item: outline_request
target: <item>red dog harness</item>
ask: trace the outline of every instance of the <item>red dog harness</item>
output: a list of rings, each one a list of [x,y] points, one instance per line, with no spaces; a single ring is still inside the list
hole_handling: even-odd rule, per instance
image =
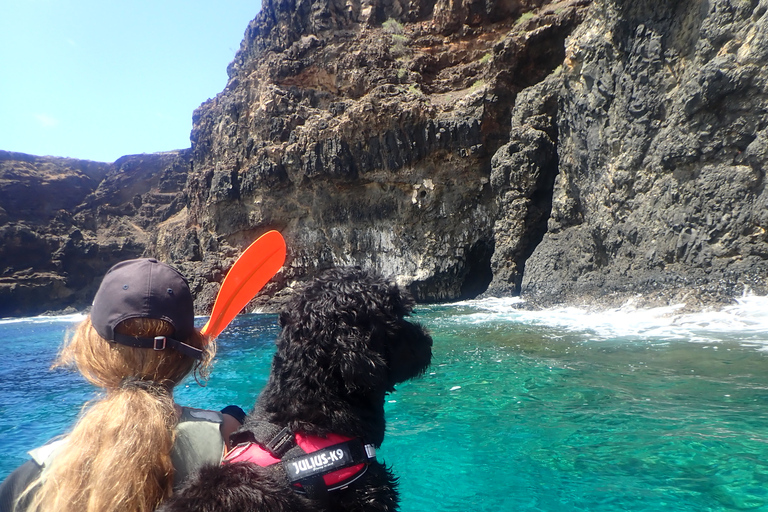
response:
[[[268,439],[260,442],[257,429],[256,435],[251,439],[236,446],[225,456],[223,463],[248,462],[254,463],[262,467],[268,467],[280,464],[293,488],[298,492],[307,493],[312,497],[346,487],[364,474],[370,461],[375,459],[376,454],[374,445],[364,445],[361,440],[331,433],[326,437],[306,435],[298,433],[294,435],[287,429],[281,429],[275,436],[271,431]],[[265,424],[270,428],[276,428],[272,424]]]

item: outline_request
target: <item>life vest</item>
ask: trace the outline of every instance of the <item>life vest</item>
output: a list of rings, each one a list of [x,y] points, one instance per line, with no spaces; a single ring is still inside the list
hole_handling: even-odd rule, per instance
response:
[[[221,436],[220,427],[222,420],[222,414],[218,412],[187,407],[181,407],[181,415],[175,428],[175,440],[170,454],[174,470],[174,489],[178,488],[185,480],[201,466],[212,463],[217,464],[221,462],[226,450],[225,443]],[[54,459],[66,442],[67,438],[57,438],[44,445],[29,452],[30,456],[42,469],[41,475],[44,480],[50,466]]]
[[[226,448],[219,429],[222,418],[221,412],[182,407],[182,412],[175,429],[175,441],[170,454],[174,469],[174,489],[178,489],[185,479],[203,465],[221,463]],[[24,473],[11,487],[4,488],[0,501],[0,509],[5,510],[4,503],[14,503],[25,489],[36,481],[44,481],[47,477],[52,463],[66,445],[68,438],[60,436],[29,452],[36,469]]]
[[[226,447],[220,431],[220,426],[223,420],[221,412],[186,407],[182,407],[182,413],[175,428],[175,439],[171,454],[172,463],[175,469],[173,486],[176,490],[185,480],[199,468],[205,464],[219,464],[226,452]]]
[[[345,488],[364,474],[369,464],[377,456],[374,445],[365,444],[359,439],[333,434],[322,437],[298,433],[294,434],[286,428],[264,422],[249,426],[249,431],[235,434],[232,439],[237,444],[225,457],[223,463],[248,462],[254,463],[262,467],[269,467],[283,471],[294,490],[315,499],[324,499],[327,492]]]

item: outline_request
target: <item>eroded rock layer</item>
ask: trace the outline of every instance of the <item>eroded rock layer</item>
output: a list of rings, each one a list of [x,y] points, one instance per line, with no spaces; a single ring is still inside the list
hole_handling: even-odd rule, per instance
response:
[[[768,3],[753,1],[631,1],[600,2],[567,42],[557,123],[559,165],[547,233],[527,262],[522,292],[530,297],[571,302],[579,297],[624,298],[637,293],[654,302],[682,301],[689,304],[720,302],[749,291],[766,294],[768,243],[768,196],[765,189],[766,147],[766,58],[768,54]]]
[[[224,92],[195,111],[193,135],[193,168],[189,182],[188,226],[193,226],[203,265],[214,267],[223,254],[234,255],[250,240],[268,228],[279,229],[288,239],[289,261],[278,281],[285,283],[332,265],[370,265],[399,278],[421,301],[443,301],[474,297],[485,291],[494,278],[494,265],[511,275],[502,293],[518,293],[523,263],[546,228],[553,179],[557,171],[556,156],[527,187],[527,201],[506,224],[520,233],[515,247],[503,249],[519,266],[494,263],[500,207],[491,179],[493,154],[508,142],[513,108],[518,93],[548,77],[564,60],[565,40],[586,14],[588,2],[515,2],[370,4],[332,0],[327,2],[265,2],[262,14],[249,26],[240,51],[229,69],[230,81]],[[161,237],[158,252],[169,255],[188,241]],[[200,291],[209,298],[216,288],[203,283]]]
[[[34,156],[0,151],[0,302],[0,316],[17,316],[72,309],[81,310],[89,306],[101,277],[111,265],[121,260],[144,255],[153,242],[157,225],[185,209],[184,188],[187,179],[188,151],[126,156],[111,164],[70,159]]]

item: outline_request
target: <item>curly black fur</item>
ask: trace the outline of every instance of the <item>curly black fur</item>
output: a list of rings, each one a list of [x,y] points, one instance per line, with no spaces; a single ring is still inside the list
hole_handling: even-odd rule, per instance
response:
[[[265,420],[296,432],[322,436],[332,433],[359,438],[365,443],[381,446],[385,431],[384,404],[386,394],[393,391],[395,385],[423,374],[431,362],[432,339],[422,326],[406,320],[415,305],[413,298],[398,286],[375,273],[357,268],[338,268],[324,272],[292,297],[279,316],[280,334],[269,380],[240,432],[246,432],[258,422]],[[302,498],[288,486],[287,482],[275,483],[273,472],[248,464],[224,465],[221,469],[209,468],[197,475],[163,505],[163,512],[259,510],[263,511],[306,510],[393,512],[398,509],[397,481],[390,469],[378,462],[372,462],[362,477],[343,489],[329,492],[325,502]]]
[[[297,493],[285,492],[285,481],[268,469],[249,463],[236,463],[219,466],[205,466],[191,479],[184,484],[159,510],[195,511],[200,512],[215,512],[228,510],[246,512],[308,512],[312,510],[309,501]]]

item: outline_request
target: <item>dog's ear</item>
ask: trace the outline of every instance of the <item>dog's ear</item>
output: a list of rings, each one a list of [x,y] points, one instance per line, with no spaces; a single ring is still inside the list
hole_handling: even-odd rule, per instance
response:
[[[376,345],[380,343],[379,334],[375,328],[371,330],[355,327],[350,329],[338,345],[333,358],[346,390],[350,393],[368,392],[387,386],[388,378],[388,369],[386,360],[380,349]]]
[[[386,386],[389,379],[387,363],[383,347],[383,329],[374,327],[364,309],[351,307],[345,308],[334,302],[324,307],[305,308],[303,304],[283,311],[278,318],[282,331],[276,342],[278,350],[273,359],[273,371],[279,368],[279,372],[296,376],[301,375],[300,380],[310,383],[310,387],[318,387],[324,389],[336,389],[343,394],[364,393]]]

